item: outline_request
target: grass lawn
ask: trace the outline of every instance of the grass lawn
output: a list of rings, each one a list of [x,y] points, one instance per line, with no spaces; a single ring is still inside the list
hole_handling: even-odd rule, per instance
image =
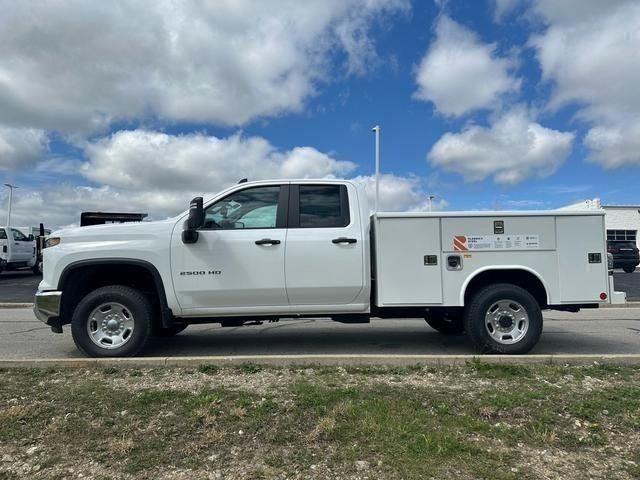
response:
[[[597,365],[586,367],[535,366],[504,366],[473,363],[463,367],[367,368],[278,368],[247,365],[235,369],[204,365],[198,368],[14,370],[0,370],[0,479],[56,479],[61,478],[121,479],[187,479],[382,478],[389,479],[446,478],[527,479],[640,478],[640,368]]]

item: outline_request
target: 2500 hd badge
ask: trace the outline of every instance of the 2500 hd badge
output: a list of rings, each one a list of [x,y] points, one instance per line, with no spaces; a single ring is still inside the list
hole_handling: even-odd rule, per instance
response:
[[[206,270],[202,270],[200,271],[181,271],[180,274],[182,276],[203,275],[221,275],[223,271],[219,270],[212,270],[204,271]]]

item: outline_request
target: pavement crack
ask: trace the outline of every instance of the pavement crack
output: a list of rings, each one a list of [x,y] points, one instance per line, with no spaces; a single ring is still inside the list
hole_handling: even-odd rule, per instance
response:
[[[0,336],[9,336],[17,334],[27,333],[39,330],[44,330],[50,328],[48,327],[35,327],[35,328],[19,331],[10,332],[6,333],[0,333]]]

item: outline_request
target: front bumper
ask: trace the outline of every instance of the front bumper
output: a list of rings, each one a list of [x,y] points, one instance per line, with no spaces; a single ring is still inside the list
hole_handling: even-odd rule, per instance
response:
[[[34,314],[39,320],[48,325],[55,331],[61,330],[59,319],[62,291],[45,291],[43,292],[37,292],[34,299]]]

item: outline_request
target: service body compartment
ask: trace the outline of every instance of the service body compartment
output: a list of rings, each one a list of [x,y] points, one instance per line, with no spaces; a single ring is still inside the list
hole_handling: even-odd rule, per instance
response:
[[[477,275],[490,270],[514,270],[525,271],[537,277],[545,288],[548,305],[602,303],[601,294],[611,295],[607,273],[604,225],[604,211],[580,212],[546,211],[542,212],[460,212],[377,214],[373,217],[375,242],[376,280],[376,298],[378,306],[463,306],[465,289]]]
[[[440,217],[420,218],[387,217],[378,219],[374,226],[376,258],[376,268],[377,304],[381,306],[416,305],[442,304],[441,250],[440,239]]]

